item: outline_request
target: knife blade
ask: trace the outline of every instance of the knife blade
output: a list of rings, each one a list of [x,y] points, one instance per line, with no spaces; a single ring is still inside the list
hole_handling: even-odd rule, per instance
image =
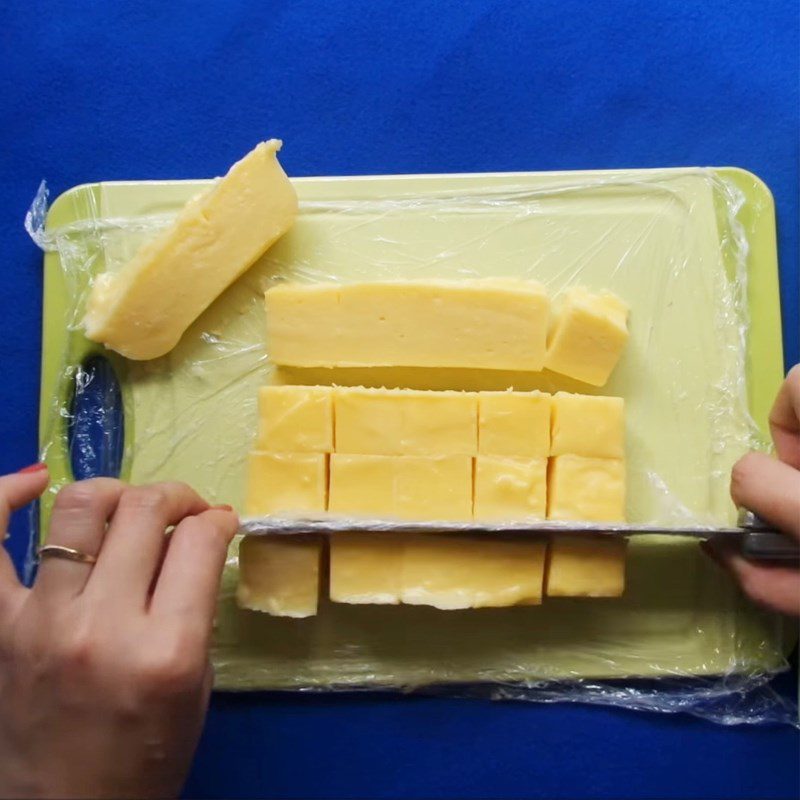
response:
[[[722,537],[738,542],[741,553],[750,560],[781,562],[800,561],[800,543],[766,524],[750,511],[741,509],[736,526],[727,527],[645,525],[625,523],[562,522],[558,521],[492,523],[407,521],[403,520],[342,518],[331,515],[307,518],[270,516],[242,520],[240,532],[249,535],[333,534],[345,531],[379,533],[438,533],[442,534],[524,536],[563,534],[575,534],[591,536],[615,535],[628,537],[657,535],[694,538],[700,540]]]

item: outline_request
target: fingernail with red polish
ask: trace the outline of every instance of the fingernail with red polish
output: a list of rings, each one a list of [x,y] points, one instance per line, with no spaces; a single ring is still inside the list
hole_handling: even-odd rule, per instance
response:
[[[234,510],[233,506],[226,504],[219,504],[210,506],[210,510],[221,510],[226,511],[233,512]]]
[[[47,469],[47,465],[43,462],[38,462],[18,470],[18,473],[24,474],[27,473],[33,473],[41,471]]]

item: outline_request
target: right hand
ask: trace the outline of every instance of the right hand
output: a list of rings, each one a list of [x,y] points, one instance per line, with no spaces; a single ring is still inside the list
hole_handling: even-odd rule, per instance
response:
[[[735,464],[732,473],[731,494],[736,505],[750,510],[788,535],[800,541],[800,364],[790,371],[780,389],[770,415],[770,427],[775,447],[777,458],[761,453],[749,453]],[[718,539],[706,543],[705,551],[732,574],[746,594],[754,601],[770,609],[800,617],[800,566],[783,566],[759,564],[743,558],[734,545]]]
[[[212,679],[208,651],[219,583],[229,543],[239,524],[229,507],[212,508],[188,486],[174,482],[134,488],[110,479],[96,479],[69,485],[56,496],[47,543],[66,546],[97,557],[94,565],[50,557],[42,560],[34,586],[29,590],[19,584],[9,557],[0,548],[0,797],[173,797],[179,794],[203,725]],[[41,470],[0,477],[0,530],[6,530],[10,511],[38,498],[48,483],[47,471]],[[169,526],[175,526],[170,537],[164,535]]]

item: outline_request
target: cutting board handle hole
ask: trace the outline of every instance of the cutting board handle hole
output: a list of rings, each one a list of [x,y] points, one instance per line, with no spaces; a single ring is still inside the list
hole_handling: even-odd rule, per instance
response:
[[[124,446],[124,418],[120,385],[114,368],[105,356],[92,354],[76,370],[70,399],[67,433],[68,452],[73,476],[77,480],[99,477],[119,477],[121,469]]]

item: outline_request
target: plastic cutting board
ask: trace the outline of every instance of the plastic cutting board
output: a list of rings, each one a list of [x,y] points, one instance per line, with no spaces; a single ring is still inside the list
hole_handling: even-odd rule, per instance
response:
[[[738,217],[748,241],[747,356],[743,372],[751,413],[762,428],[782,375],[774,211],[770,193],[757,177],[738,169],[297,179],[302,212],[294,229],[206,311],[171,354],[150,363],[130,363],[109,354],[121,383],[126,425],[122,477],[136,482],[181,478],[212,500],[242,504],[245,456],[255,431],[257,387],[267,380],[415,386],[422,388],[576,388],[546,375],[532,379],[507,373],[387,370],[272,372],[264,350],[262,291],[275,277],[301,280],[519,275],[540,279],[554,292],[573,281],[616,291],[632,305],[632,344],[604,393],[624,395],[628,401],[629,515],[633,521],[659,513],[659,503],[722,521],[729,515],[725,471],[744,443],[736,424],[704,413],[716,375],[732,377],[726,353],[736,347],[736,331],[718,331],[707,323],[716,303],[715,271],[732,269],[719,254],[728,237],[725,200],[712,184],[722,178],[745,200]],[[444,612],[426,608],[333,605],[324,600],[318,617],[296,621],[239,611],[231,598],[236,576],[235,547],[224,578],[213,652],[218,689],[348,686],[414,686],[425,684],[722,674],[730,670],[777,669],[783,657],[779,623],[744,602],[723,575],[700,555],[695,542],[662,539],[632,543],[623,600],[550,600],[540,607]],[[170,214],[209,183],[204,181],[103,183],[79,186],[58,197],[49,212],[47,229],[84,225],[73,237],[101,235],[90,270],[122,264],[150,232],[149,215]],[[74,326],[88,272],[65,274],[57,252],[45,255],[42,381],[40,439],[56,487],[71,479],[63,410],[68,407],[75,365],[98,350]],[[52,492],[41,506],[45,532]],[[654,488],[660,480],[669,488],[664,499]]]

